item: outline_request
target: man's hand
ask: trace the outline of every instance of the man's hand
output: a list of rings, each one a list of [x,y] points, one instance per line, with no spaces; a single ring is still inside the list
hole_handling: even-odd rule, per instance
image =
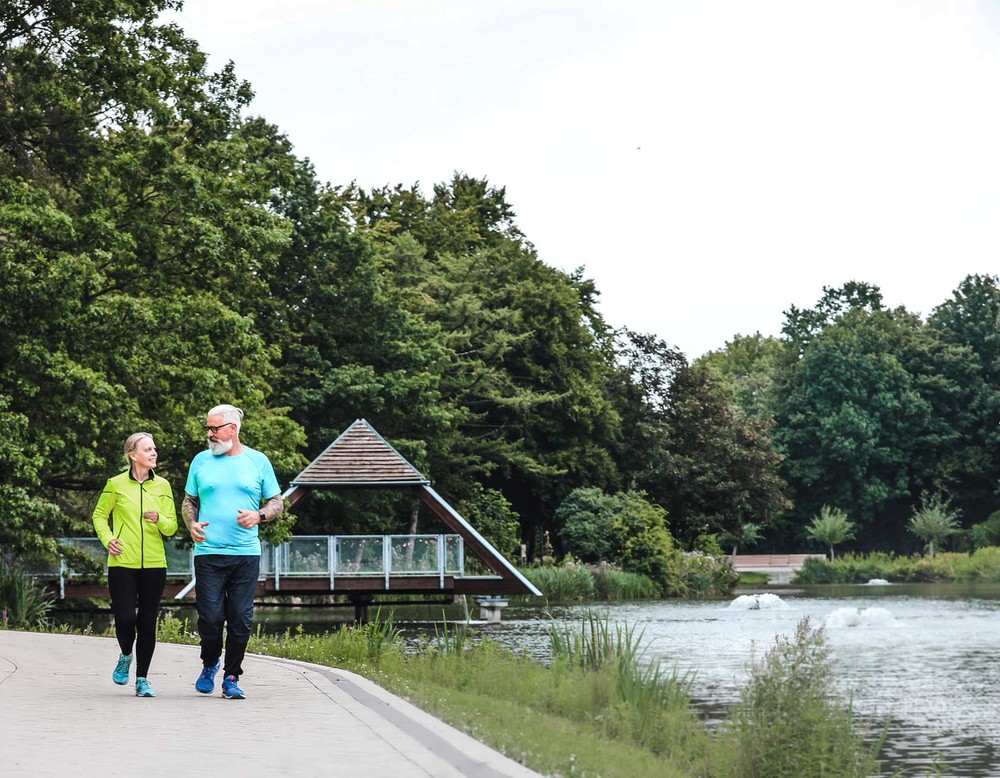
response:
[[[194,521],[188,524],[189,532],[193,541],[197,543],[203,542],[206,537],[204,530],[204,527],[208,526],[210,522],[206,521],[202,522]]]
[[[237,525],[248,529],[260,524],[259,512],[258,510],[239,510],[237,514]]]
[[[118,556],[123,552],[124,546],[118,538],[112,538],[109,542],[107,547],[108,551],[111,556]]]

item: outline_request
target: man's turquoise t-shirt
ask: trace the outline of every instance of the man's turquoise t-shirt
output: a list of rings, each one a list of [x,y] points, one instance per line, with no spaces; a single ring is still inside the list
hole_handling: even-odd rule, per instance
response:
[[[237,524],[237,510],[259,510],[262,500],[278,495],[280,490],[272,465],[263,453],[245,446],[239,455],[214,455],[208,450],[202,451],[192,459],[185,488],[186,494],[199,499],[198,521],[210,523],[204,528],[206,541],[194,544],[194,554],[261,555],[257,527],[243,528]]]

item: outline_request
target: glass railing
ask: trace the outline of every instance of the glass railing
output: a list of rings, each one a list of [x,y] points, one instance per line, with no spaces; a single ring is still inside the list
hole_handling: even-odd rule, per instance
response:
[[[412,576],[416,575],[461,576],[464,571],[464,541],[458,534],[405,535],[294,536],[287,542],[274,546],[262,541],[261,578],[306,577],[329,576],[332,580],[334,576]],[[192,578],[193,574],[193,549],[182,546],[176,539],[164,539],[168,576]],[[58,542],[81,551],[102,564],[105,573],[107,552],[97,538],[61,538]],[[71,578],[80,576],[65,561],[41,564],[29,564],[25,567],[29,574],[39,577]]]

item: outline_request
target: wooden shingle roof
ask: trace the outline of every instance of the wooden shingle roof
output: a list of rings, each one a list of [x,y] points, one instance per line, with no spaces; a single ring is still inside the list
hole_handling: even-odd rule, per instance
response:
[[[291,483],[293,487],[342,486],[424,486],[430,482],[398,452],[364,419],[358,419],[304,469]]]

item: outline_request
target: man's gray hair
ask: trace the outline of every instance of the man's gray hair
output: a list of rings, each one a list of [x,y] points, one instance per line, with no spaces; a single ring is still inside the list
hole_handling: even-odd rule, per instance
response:
[[[238,433],[240,430],[244,412],[239,408],[229,404],[223,404],[216,406],[209,410],[207,416],[221,415],[223,418],[223,423],[234,423]]]

